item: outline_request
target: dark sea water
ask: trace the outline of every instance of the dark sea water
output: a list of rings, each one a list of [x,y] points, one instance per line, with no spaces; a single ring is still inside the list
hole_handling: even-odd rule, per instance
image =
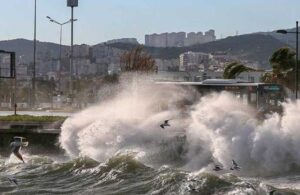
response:
[[[248,178],[235,176],[235,173],[215,173],[211,171],[207,172],[189,172],[165,166],[158,168],[152,168],[136,160],[131,155],[119,155],[112,158],[103,163],[100,163],[88,158],[79,158],[72,160],[61,159],[42,156],[35,156],[25,155],[26,164],[19,163],[12,155],[9,159],[5,158],[1,158],[0,184],[0,190],[1,194],[97,194],[181,194],[198,194],[202,195],[211,194],[237,194],[235,195],[244,194],[269,194],[270,191],[275,190],[276,194],[300,194],[299,188],[300,186],[300,177],[296,175],[281,176],[269,178]],[[7,179],[16,179],[18,186]]]

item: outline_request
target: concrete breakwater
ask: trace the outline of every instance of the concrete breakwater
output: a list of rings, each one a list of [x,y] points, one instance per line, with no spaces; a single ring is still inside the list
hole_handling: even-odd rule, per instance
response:
[[[37,122],[7,121],[0,121],[0,156],[7,156],[10,154],[10,150],[9,146],[11,139],[15,136],[19,136],[26,137],[29,142],[29,146],[23,150],[26,152],[30,152],[32,154],[40,154],[45,153],[49,154],[54,153],[58,153],[62,152],[59,146],[58,141],[59,136],[60,132],[60,128],[63,122],[64,121],[48,122]]]

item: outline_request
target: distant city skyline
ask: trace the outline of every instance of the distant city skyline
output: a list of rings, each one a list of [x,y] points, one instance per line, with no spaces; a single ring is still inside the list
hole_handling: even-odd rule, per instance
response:
[[[145,34],[172,32],[191,32],[206,31],[210,29],[215,29],[217,38],[236,35],[237,30],[240,34],[244,34],[261,31],[270,31],[283,28],[292,28],[300,17],[297,0],[266,0],[262,2],[259,0],[243,0],[239,1],[233,0],[224,1],[220,0],[187,0],[183,1],[175,0],[165,0],[161,1],[157,0],[111,0],[106,2],[97,0],[79,0],[79,7],[74,10],[75,18],[79,19],[75,24],[75,36],[74,40],[75,44],[80,44],[84,43],[92,45],[112,39],[125,38],[137,38],[140,43],[144,43],[144,38]],[[3,0],[0,8],[2,20],[0,24],[0,40],[23,38],[33,40],[33,16],[34,0],[12,0],[4,2]],[[49,22],[46,18],[48,15],[61,22],[67,21],[70,17],[70,9],[66,5],[66,0],[37,0],[37,39],[42,41],[59,43],[59,27]],[[63,31],[63,44],[70,45],[70,25],[65,25]]]

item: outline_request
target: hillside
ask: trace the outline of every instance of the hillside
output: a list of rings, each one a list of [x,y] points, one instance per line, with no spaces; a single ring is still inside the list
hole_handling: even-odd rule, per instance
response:
[[[263,64],[268,64],[268,60],[270,55],[277,49],[281,47],[286,46],[286,44],[268,35],[256,34],[251,34],[247,35],[243,35],[231,37],[204,44],[197,45],[189,47],[173,48],[161,48],[145,47],[145,50],[151,54],[155,58],[168,59],[177,58],[182,53],[187,51],[202,52],[206,52],[211,53],[220,51],[228,53],[232,55],[238,56],[239,58],[253,61],[257,61]],[[115,47],[121,49],[125,49],[127,50],[137,46],[126,44],[111,44],[111,47]]]
[[[227,52],[228,54],[236,56],[241,59],[258,62],[264,66],[268,64],[269,57],[275,50],[279,48],[288,45],[269,35],[259,34],[249,34],[247,35],[243,35],[231,37],[204,44],[196,45],[188,47],[174,48],[165,48],[145,47],[145,50],[151,54],[154,58],[167,59],[171,59],[178,58],[180,54],[187,51],[202,52],[212,53],[217,52]],[[11,51],[16,51],[17,56],[22,56],[23,60],[27,62],[32,62],[33,45],[33,41],[22,39],[14,39],[16,40],[0,41],[0,49]],[[47,55],[51,52],[52,56],[59,56],[59,45],[54,43],[42,42],[37,41],[37,57],[45,59]],[[113,43],[111,44],[99,44],[91,47],[95,47],[99,45],[116,48],[123,50],[128,50],[138,46],[134,44],[118,43]],[[63,46],[63,50],[69,49],[69,46]]]
[[[14,39],[12,40],[0,41],[0,50],[13,51],[15,51],[17,56],[22,56],[22,59],[26,62],[32,62],[33,56],[33,41],[24,39]],[[41,55],[43,56],[50,52],[52,54],[58,57],[59,55],[59,44],[44,42],[37,41],[37,53],[38,59]],[[64,50],[68,48],[68,46],[63,46]]]
[[[295,48],[296,46],[296,37],[294,33],[282,34],[275,32],[277,31],[272,31],[270,32],[260,32],[257,34],[269,35],[289,45],[290,47]],[[292,28],[288,29],[284,29],[287,31],[290,32],[296,32],[296,28]],[[300,44],[300,41],[299,42]]]

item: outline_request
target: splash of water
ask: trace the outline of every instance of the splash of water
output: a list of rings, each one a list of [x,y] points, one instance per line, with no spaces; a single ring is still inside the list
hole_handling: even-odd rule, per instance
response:
[[[213,94],[201,98],[189,112],[188,122],[182,122],[180,110],[174,107],[166,111],[159,111],[158,106],[167,101],[169,105],[174,105],[180,100],[189,98],[192,94],[173,86],[164,87],[138,81],[138,85],[127,84],[119,87],[120,92],[108,100],[72,116],[63,124],[60,139],[61,145],[70,156],[76,157],[81,155],[90,157],[102,162],[108,159],[117,153],[130,151],[136,153],[139,158],[149,163],[159,160],[163,164],[168,164],[170,160],[184,160],[184,168],[191,170],[207,169],[213,161],[221,164],[226,168],[230,167],[231,159],[235,159],[242,168],[242,174],[269,175],[291,171],[300,166],[300,133],[298,125],[300,108],[300,101],[283,103],[284,111],[282,116],[275,114],[270,115],[262,122],[256,120],[249,107],[238,101],[231,95],[227,93]],[[178,136],[178,132],[185,132],[186,142],[183,144],[186,152],[178,154],[178,145],[174,144],[174,137]],[[163,130],[158,126],[166,119],[172,119],[170,128]]]
[[[234,100],[230,94],[222,93],[202,98],[191,113],[192,122],[187,131],[187,135],[189,146],[189,150],[188,155],[190,160],[187,166],[194,168],[198,166],[204,167],[207,162],[203,159],[212,159],[216,162],[220,163],[228,169],[231,165],[231,159],[235,159],[242,167],[244,173],[265,175],[266,174],[285,173],[293,170],[300,165],[299,152],[300,137],[299,128],[296,121],[300,119],[297,115],[300,111],[300,101],[295,103],[289,102],[283,104],[284,112],[282,116],[275,113],[267,117],[267,119],[261,122],[256,120],[251,113],[248,108],[239,102]]]
[[[120,90],[118,94],[110,99],[73,116],[63,124],[60,139],[61,146],[65,149],[70,156],[86,155],[99,161],[104,161],[111,157],[118,152],[123,151],[133,151],[137,153],[141,156],[154,152],[158,149],[157,145],[163,142],[169,135],[169,131],[162,131],[159,126],[163,120],[175,118],[177,113],[174,108],[168,111],[158,112],[161,102],[167,102],[171,103],[186,96],[186,93],[180,93],[180,89],[174,89],[178,93],[171,93],[169,88],[150,85],[146,82],[139,81],[139,87],[130,83],[126,85],[121,85],[118,89]],[[178,122],[174,121],[173,129],[178,131],[183,128]]]

